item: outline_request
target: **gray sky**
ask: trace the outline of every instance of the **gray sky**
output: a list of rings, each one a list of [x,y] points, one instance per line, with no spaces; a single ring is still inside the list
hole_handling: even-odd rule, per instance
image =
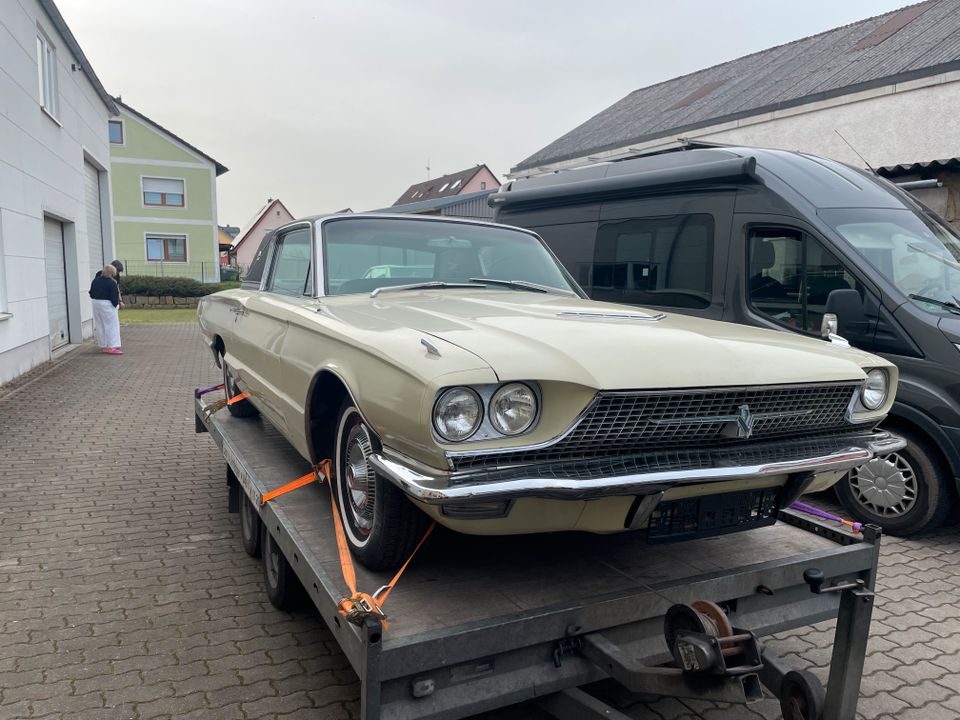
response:
[[[425,179],[428,156],[433,177],[485,162],[498,175],[634,89],[900,7],[909,0],[810,0],[786,2],[767,0],[620,0],[520,0],[480,3],[433,0],[356,0],[349,2],[290,0],[166,0],[160,4],[138,0],[57,0],[58,6],[107,90],[231,168],[218,182],[219,222],[244,225],[267,197],[279,197],[296,216],[350,208],[361,211],[390,205],[409,185]]]

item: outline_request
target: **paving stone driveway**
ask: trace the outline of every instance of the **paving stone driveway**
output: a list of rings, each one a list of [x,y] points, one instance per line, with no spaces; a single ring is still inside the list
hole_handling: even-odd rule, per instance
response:
[[[193,325],[133,325],[124,328],[124,357],[102,356],[88,345],[0,389],[0,718],[358,718],[357,679],[321,622],[311,613],[285,614],[272,609],[262,592],[260,565],[241,552],[237,516],[227,514],[222,460],[207,436],[194,436],[190,389],[219,379]],[[859,705],[863,718],[960,718],[960,532],[952,529],[914,540],[885,539],[871,645]],[[635,719],[778,717],[772,700],[747,709],[668,700],[623,709]],[[825,624],[780,636],[772,645],[796,666],[816,668],[829,662],[832,628]],[[544,717],[530,707],[489,714],[489,719]]]

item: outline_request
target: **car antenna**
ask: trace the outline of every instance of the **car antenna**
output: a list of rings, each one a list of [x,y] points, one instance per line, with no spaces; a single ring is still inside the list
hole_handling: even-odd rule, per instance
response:
[[[863,161],[866,166],[874,175],[878,174],[876,171],[869,163],[842,135],[838,130],[834,129],[834,131],[849,148]]]

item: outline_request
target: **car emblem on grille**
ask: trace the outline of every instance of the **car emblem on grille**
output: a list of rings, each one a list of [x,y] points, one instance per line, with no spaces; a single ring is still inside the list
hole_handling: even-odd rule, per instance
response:
[[[735,415],[700,416],[658,419],[649,421],[654,425],[661,426],[707,425],[724,425],[719,434],[728,437],[734,437],[740,439],[748,439],[753,435],[757,422],[786,418],[803,417],[813,414],[813,409],[808,409],[793,411],[762,413],[753,413],[747,404],[742,404]]]
[[[738,415],[736,420],[738,433],[738,437],[745,439],[750,437],[753,433],[755,417],[751,412],[748,405],[744,404],[739,407]]]

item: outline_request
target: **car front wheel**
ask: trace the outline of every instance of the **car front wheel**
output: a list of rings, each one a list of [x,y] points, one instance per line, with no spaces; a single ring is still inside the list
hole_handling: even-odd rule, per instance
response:
[[[903,450],[878,457],[852,471],[836,485],[838,497],[849,512],[859,520],[880,526],[884,532],[900,536],[907,536],[939,526],[951,511],[953,504],[953,495],[948,484],[952,480],[939,456],[926,440],[911,432],[896,429],[895,432],[907,439],[907,445]]]
[[[412,551],[425,529],[427,518],[407,498],[404,493],[383,477],[377,475],[369,462],[369,457],[380,450],[380,442],[348,398],[341,409],[337,426],[333,478],[337,506],[351,553],[368,569],[376,571],[398,567]]]

